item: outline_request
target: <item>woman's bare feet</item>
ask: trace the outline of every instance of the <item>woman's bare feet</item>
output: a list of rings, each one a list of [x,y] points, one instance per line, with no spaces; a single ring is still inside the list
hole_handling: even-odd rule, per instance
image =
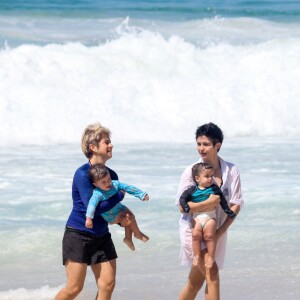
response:
[[[149,237],[141,232],[138,234],[134,234],[135,238],[140,240],[144,242],[147,242],[149,239]]]
[[[132,240],[129,239],[125,237],[123,240],[123,241],[133,252],[135,249],[135,247],[132,241]]]

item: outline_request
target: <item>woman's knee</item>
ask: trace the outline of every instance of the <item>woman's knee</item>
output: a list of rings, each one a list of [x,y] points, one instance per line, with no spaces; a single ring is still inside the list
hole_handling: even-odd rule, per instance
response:
[[[67,281],[66,288],[65,286],[64,292],[69,295],[69,298],[75,298],[82,290],[84,286],[84,282],[86,274],[87,266],[86,264],[74,262],[69,260],[66,263]]]
[[[100,293],[111,294],[114,289],[115,285],[116,277],[116,261],[115,259],[110,261],[93,265],[92,266],[92,270],[93,270],[97,285]]]
[[[213,267],[209,269],[210,270],[206,272],[206,280],[207,284],[219,285],[219,271],[217,266],[215,262],[213,266]]]
[[[81,285],[77,285],[67,286],[65,289],[65,293],[67,293],[69,297],[74,298],[81,292],[83,288],[83,284]]]
[[[196,267],[193,266],[190,272],[188,283],[189,289],[196,293],[198,293],[198,292],[201,288],[202,287],[205,280],[205,276],[203,274],[200,270],[198,266]]]
[[[112,292],[114,289],[116,282],[115,278],[104,278],[106,279],[101,279],[97,282],[99,282],[99,288],[100,290],[104,290],[108,292]]]
[[[201,288],[202,286],[202,284],[200,284],[197,282],[190,282],[189,285],[190,290],[195,294],[197,294]]]

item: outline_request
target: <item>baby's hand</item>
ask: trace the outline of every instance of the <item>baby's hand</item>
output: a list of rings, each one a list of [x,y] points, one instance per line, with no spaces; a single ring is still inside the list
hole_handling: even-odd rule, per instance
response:
[[[143,201],[149,201],[149,196],[150,195],[146,194],[143,199]]]
[[[85,227],[87,228],[91,228],[89,229],[93,228],[93,220],[90,218],[86,218]]]

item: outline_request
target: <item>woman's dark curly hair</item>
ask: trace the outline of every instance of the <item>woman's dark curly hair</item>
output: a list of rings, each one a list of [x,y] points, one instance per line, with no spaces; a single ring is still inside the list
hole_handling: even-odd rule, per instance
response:
[[[212,142],[214,146],[218,143],[220,143],[222,144],[224,138],[222,130],[215,124],[211,122],[206,124],[205,124],[198,127],[195,134],[196,135],[196,139],[200,136],[205,136],[209,138]]]

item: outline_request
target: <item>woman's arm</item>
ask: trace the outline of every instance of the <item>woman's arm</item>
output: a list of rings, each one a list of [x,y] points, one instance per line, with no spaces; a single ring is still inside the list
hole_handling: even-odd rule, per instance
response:
[[[220,202],[220,197],[217,195],[215,195],[211,194],[207,200],[201,202],[195,203],[190,201],[188,204],[190,208],[190,213],[192,213],[204,211],[211,211],[216,209]]]
[[[109,199],[99,202],[99,204],[97,207],[97,211],[96,209],[97,214],[101,214],[104,213],[112,208],[118,203],[123,200],[124,196],[124,193],[120,191],[119,192],[110,197]]]
[[[236,218],[237,217],[233,218],[227,217],[224,223],[217,229],[216,234],[216,241],[227,231],[230,226],[234,221]],[[229,208],[237,215],[235,216],[237,216],[240,210],[240,206],[238,205],[234,205]]]
[[[231,182],[230,187],[231,193],[231,198],[229,201],[230,205],[231,204],[230,208],[237,216],[240,211],[240,210],[244,203],[242,195],[241,186],[240,174],[236,166],[233,166],[230,173],[229,172]],[[218,240],[228,229],[234,221],[236,217],[232,219],[232,218],[227,217],[224,223],[217,229],[216,236],[216,240]]]

